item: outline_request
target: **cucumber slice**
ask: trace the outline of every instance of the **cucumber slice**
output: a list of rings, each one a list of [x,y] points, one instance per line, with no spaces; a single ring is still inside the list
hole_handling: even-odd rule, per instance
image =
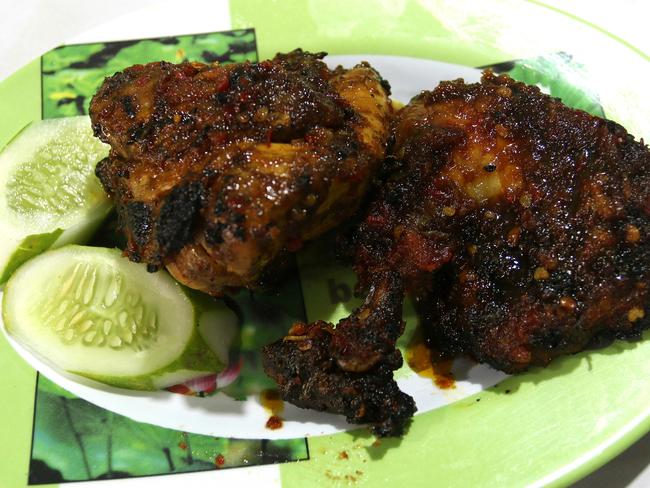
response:
[[[160,389],[192,379],[221,371],[227,365],[229,344],[234,339],[238,318],[223,303],[206,297],[197,300],[165,272],[148,273],[145,266],[133,263],[122,257],[119,250],[71,245],[56,250],[48,251],[30,260],[13,274],[4,291],[2,315],[6,331],[18,342],[56,368],[116,386],[141,390]]]
[[[110,211],[111,205],[94,173],[97,162],[108,155],[109,147],[93,136],[90,121],[87,115],[33,122],[13,138],[0,154],[0,235],[4,236],[0,242],[0,284],[4,283],[22,263],[49,248],[82,242],[89,238]]]

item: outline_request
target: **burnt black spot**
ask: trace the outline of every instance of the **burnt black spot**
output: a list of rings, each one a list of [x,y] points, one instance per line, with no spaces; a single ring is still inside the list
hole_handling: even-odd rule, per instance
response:
[[[489,163],[483,167],[484,170],[489,173],[494,172],[497,168],[497,166],[493,163]]]
[[[234,237],[240,240],[244,240],[245,234],[244,228],[242,225],[245,221],[245,215],[242,213],[232,213],[230,218],[232,233]]]
[[[391,148],[395,145],[396,139],[395,135],[394,133],[390,133],[387,142],[387,146]]]
[[[384,78],[380,78],[380,84],[385,91],[387,95],[390,95],[391,93],[391,86],[389,82],[385,79]]]
[[[127,116],[131,118],[135,117],[136,113],[136,109],[133,103],[133,100],[131,96],[123,96],[120,101],[123,109]]]
[[[247,67],[245,65],[240,68],[234,69],[231,73],[229,79],[230,86],[235,87],[245,87],[251,84],[250,74],[246,70]]]
[[[173,124],[173,118],[169,117],[164,117],[156,116],[148,122],[147,126],[148,134],[152,131],[161,129],[165,126]]]
[[[111,183],[111,160],[107,157],[97,163],[95,170],[95,174],[99,180],[103,187],[106,192],[111,196],[113,195],[113,189]]]
[[[223,235],[222,235],[228,226],[226,223],[218,222],[213,225],[207,227],[204,234],[206,242],[210,245],[218,245],[224,243]]]
[[[226,222],[220,221],[210,225],[205,230],[204,235],[207,243],[211,245],[218,245],[224,243],[223,232],[229,230],[235,238],[242,240],[244,239],[245,233],[244,228],[240,225],[245,222],[246,216],[242,213],[233,212],[225,216]],[[227,210],[227,208],[223,201],[219,199],[215,207],[215,215],[224,217]]]
[[[105,135],[103,127],[100,123],[93,123],[92,125],[93,135],[101,140],[105,142]]]
[[[349,155],[349,150],[345,149],[340,149],[336,151],[336,155],[337,159],[341,160],[346,159]]]
[[[130,229],[133,241],[140,247],[144,246],[150,239],[153,223],[151,209],[146,203],[136,201],[128,203],[125,208],[127,224],[128,229]]]
[[[203,144],[208,140],[208,136],[211,130],[212,130],[212,126],[208,125],[206,125],[198,134],[192,144],[195,147],[199,147]],[[183,124],[187,125],[189,123],[187,122],[183,122]]]
[[[343,113],[345,118],[349,120],[352,119],[356,118],[357,114],[355,110],[349,106],[345,106],[343,109]]]
[[[180,120],[181,124],[187,125],[188,124],[194,123],[195,119],[193,115],[186,113],[182,113],[181,116]],[[210,128],[212,127],[207,126]]]
[[[338,160],[343,160],[357,154],[359,148],[357,144],[352,140],[338,140],[332,145],[332,149]]]
[[[245,153],[238,153],[233,156],[231,160],[231,164],[233,167],[242,166],[248,163],[248,159]],[[232,181],[232,177],[229,178],[224,180],[228,182]]]
[[[309,190],[311,178],[309,174],[302,174],[296,178],[296,180],[297,188],[303,191],[305,191]]]
[[[561,349],[567,346],[567,337],[565,337],[565,332],[556,328],[546,328],[535,334],[531,338],[531,343],[536,346],[546,349]]]
[[[146,125],[142,123],[137,123],[132,126],[129,130],[128,134],[129,138],[128,143],[132,143],[140,141],[145,137],[148,131]]]
[[[621,125],[614,121],[613,120],[605,119],[604,121],[606,126],[610,132],[614,133],[618,133],[619,132],[622,134],[626,134],[625,130]]]
[[[383,161],[380,169],[379,176],[385,178],[394,173],[402,167],[402,161],[398,159],[392,155],[388,155]]]
[[[214,101],[217,106],[226,104],[228,102],[229,94],[227,91],[222,91],[224,92],[219,92],[214,95]]]
[[[200,182],[192,182],[185,185],[180,185],[174,188],[164,200],[159,214],[157,239],[163,256],[178,252],[191,238],[192,228],[196,215],[202,206],[204,195],[204,188]]]
[[[216,216],[220,216],[221,215],[227,210],[227,206],[223,200],[224,199],[218,198],[215,204],[214,211],[214,212]]]
[[[219,173],[215,168],[209,167],[205,167],[201,172],[203,176],[207,179],[213,178],[219,174]]]

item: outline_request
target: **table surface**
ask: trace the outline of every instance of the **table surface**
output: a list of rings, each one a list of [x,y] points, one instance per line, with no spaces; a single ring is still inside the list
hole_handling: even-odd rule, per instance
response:
[[[3,0],[3,14],[0,18],[0,45],[8,47],[0,58],[0,80],[42,53],[63,43],[75,35],[139,8],[160,4],[160,0],[113,0],[109,3],[84,0],[64,0],[56,3],[56,8],[47,0],[24,0],[8,5],[8,0]],[[565,1],[547,0],[543,3],[561,8],[607,30],[645,52],[650,54],[650,38],[646,30],[646,20],[650,15],[650,3],[645,0],[629,0],[616,6],[607,1],[573,0]],[[612,461],[574,485],[581,488],[644,487],[650,486],[650,434],[647,434]],[[187,3],[201,4],[202,9],[206,7],[205,0],[187,0],[183,2],[184,10],[191,11]]]

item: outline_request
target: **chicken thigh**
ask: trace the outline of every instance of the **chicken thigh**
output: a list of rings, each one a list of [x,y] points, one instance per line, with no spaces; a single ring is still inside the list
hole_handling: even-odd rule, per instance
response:
[[[371,178],[384,155],[391,111],[388,85],[366,62],[348,70],[341,68],[331,70],[320,60],[324,55],[297,51],[255,64],[207,65],[196,63],[173,64],[162,62],[133,66],[105,80],[89,106],[95,135],[111,146],[110,156],[98,164],[96,174],[114,201],[128,242],[125,252],[132,261],[147,263],[152,272],[163,265],[183,284],[216,296],[232,286],[254,288],[286,253],[299,249],[304,241],[315,238],[351,216],[359,206]]]

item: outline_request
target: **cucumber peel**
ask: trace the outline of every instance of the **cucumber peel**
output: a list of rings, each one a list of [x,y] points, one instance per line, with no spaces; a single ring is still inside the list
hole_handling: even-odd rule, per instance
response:
[[[13,273],[19,266],[33,257],[45,251],[53,245],[63,232],[63,229],[57,229],[51,233],[37,234],[31,235],[26,237],[14,247],[15,249],[9,258],[0,279],[0,284],[6,282]]]
[[[49,248],[55,248],[70,243],[80,243],[88,239],[109,213],[111,205],[94,173],[97,162],[108,155],[109,147],[93,137],[89,118],[84,116],[34,122],[18,133],[0,153],[0,234],[3,238],[0,242],[0,284],[4,283],[19,266],[29,259]]]
[[[69,245],[56,250],[50,250],[32,259],[19,268],[6,284],[2,307],[2,316],[7,333],[32,353],[58,369],[118,387],[141,390],[156,390],[223,370],[228,363],[228,349],[236,334],[238,318],[222,302],[190,293],[165,272],[148,273],[145,266],[123,259],[120,250]]]

